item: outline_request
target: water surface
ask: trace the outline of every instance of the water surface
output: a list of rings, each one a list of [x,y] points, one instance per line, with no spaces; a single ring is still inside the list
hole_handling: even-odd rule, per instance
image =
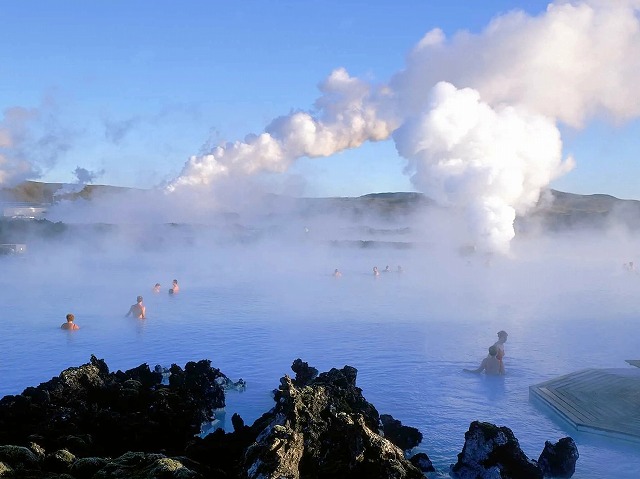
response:
[[[132,368],[142,363],[167,365],[206,358],[232,379],[244,378],[249,385],[245,393],[230,392],[226,415],[238,411],[249,424],[273,405],[271,393],[297,357],[322,371],[350,364],[358,369],[357,385],[380,412],[389,414],[424,433],[424,440],[417,450],[428,453],[437,468],[446,473],[464,444],[464,434],[474,419],[512,428],[526,454],[536,460],[546,440],[554,441],[571,434],[581,452],[574,478],[636,478],[640,472],[640,445],[576,432],[529,398],[528,386],[584,368],[628,367],[623,360],[640,357],[636,311],[639,276],[623,274],[609,257],[584,261],[584,255],[529,258],[516,248],[512,258],[443,257],[436,251],[380,249],[325,248],[312,245],[294,249],[273,245],[262,248],[200,245],[168,252],[123,251],[67,252],[62,255],[33,246],[25,258],[0,258],[0,300],[4,333],[0,338],[0,395],[15,394],[57,375],[62,369],[87,363],[91,354],[104,359],[112,370]],[[477,366],[501,329],[508,330],[506,378],[491,378],[461,372],[463,368]],[[145,297],[148,318],[143,321],[123,317],[139,293]],[[67,312],[73,312],[81,329],[75,333],[58,330]],[[394,271],[399,263],[405,272],[382,273],[377,279],[370,273],[373,265],[383,269],[388,263]],[[182,291],[173,297],[166,292],[172,279],[179,279]],[[151,290],[156,281],[163,284],[162,292],[154,295]],[[344,273],[340,279],[330,276],[336,266]]]

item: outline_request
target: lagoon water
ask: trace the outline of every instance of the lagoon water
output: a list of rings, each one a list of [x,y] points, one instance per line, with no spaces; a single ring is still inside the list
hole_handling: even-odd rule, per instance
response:
[[[640,476],[640,445],[577,432],[529,398],[528,386],[584,368],[630,367],[623,360],[640,357],[638,307],[640,276],[622,271],[624,247],[599,256],[600,245],[581,248],[565,237],[566,247],[533,244],[515,244],[511,257],[468,257],[423,249],[329,247],[319,242],[293,246],[276,242],[257,245],[223,245],[200,240],[186,246],[178,242],[160,250],[122,248],[101,243],[58,244],[55,248],[34,242],[25,258],[0,258],[0,298],[3,332],[0,338],[0,395],[14,394],[54,377],[63,369],[88,362],[91,353],[106,360],[111,370],[134,368],[142,363],[168,365],[207,358],[233,380],[243,378],[249,383],[245,392],[228,392],[226,416],[238,411],[248,424],[273,405],[271,393],[297,357],[322,371],[348,364],[358,369],[357,384],[375,408],[421,430],[425,438],[417,450],[427,453],[443,478],[461,450],[470,421],[480,420],[511,428],[528,456],[536,460],[546,440],[555,441],[570,434],[581,452],[574,477],[629,479]],[[476,367],[502,328],[508,331],[505,378],[490,378],[461,372],[463,368]],[[144,295],[148,318],[144,321],[123,317],[138,294]],[[73,312],[81,329],[75,333],[58,330],[67,312]],[[179,294],[169,295],[166,290],[175,277],[183,287]],[[374,264],[382,270],[388,263],[393,271],[374,278],[370,271]],[[154,283],[162,283],[162,293],[150,292]],[[336,266],[344,273],[340,279],[330,275]]]

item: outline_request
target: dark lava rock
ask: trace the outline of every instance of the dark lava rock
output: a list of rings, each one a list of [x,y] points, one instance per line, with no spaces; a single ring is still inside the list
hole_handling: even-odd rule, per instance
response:
[[[66,449],[74,455],[91,456],[117,456],[131,450],[150,452],[167,451],[171,453],[182,453],[186,444],[199,432],[202,423],[213,418],[213,409],[224,407],[224,392],[215,379],[224,375],[206,360],[187,363],[184,370],[176,365],[171,365],[171,375],[168,386],[161,384],[162,374],[150,371],[148,365],[144,364],[128,371],[111,373],[104,361],[92,356],[90,363],[65,370],[58,376],[36,387],[29,387],[20,395],[3,397],[0,401],[0,444],[24,445],[34,442],[48,450]]]
[[[70,472],[74,462],[76,461],[76,457],[66,449],[62,449],[50,454],[47,454],[44,460],[43,469],[54,472],[63,473],[68,473]]]
[[[379,415],[375,408],[365,400],[355,382],[358,370],[346,365],[342,370],[333,369],[298,386],[288,375],[281,379],[281,385],[275,395],[276,405],[274,409],[257,420],[251,428],[257,437],[245,454],[243,476],[250,478],[273,477],[331,479],[359,477],[371,479],[406,478],[423,479],[421,471],[407,460],[400,449],[391,442],[378,434]],[[293,363],[304,367],[304,363]]]
[[[543,479],[542,469],[533,461],[528,458],[521,449],[517,440],[510,429],[506,427],[498,427],[489,423],[474,421],[465,435],[465,443],[462,451],[458,456],[458,462],[450,467],[450,474],[454,479]]]
[[[401,422],[395,419],[390,415],[382,414],[380,417],[382,425],[382,429],[384,433],[384,437],[388,439],[397,446],[404,451],[410,450],[420,444],[423,438],[422,434],[415,428],[407,426],[403,426]]]
[[[436,472],[430,459],[427,454],[423,453],[418,453],[410,458],[410,462],[424,473],[431,472]]]
[[[423,479],[423,473],[435,471],[427,455],[421,452],[408,461],[402,452],[418,445],[423,437],[417,429],[405,426],[389,415],[382,415],[363,397],[361,389],[356,386],[357,370],[349,366],[321,373],[298,358],[291,366],[297,378],[284,377],[274,395],[275,406],[248,427],[237,413],[232,416],[233,433],[219,429],[203,438],[198,436],[202,424],[212,420],[214,409],[224,407],[224,387],[237,387],[207,360],[187,363],[183,369],[174,364],[168,371],[151,371],[146,364],[124,372],[110,373],[106,364],[92,356],[90,363],[63,371],[59,376],[15,396],[6,396],[0,400],[0,444],[18,444],[0,446],[0,476],[45,479],[165,478],[170,479],[231,478],[256,479],[262,478],[323,479],[361,478],[374,479]],[[455,479],[542,479],[543,475],[570,478],[579,455],[572,438],[564,438],[554,445],[548,442],[537,463],[527,458],[510,429],[474,421],[465,435],[465,445],[450,473]]]
[[[186,467],[179,458],[170,458],[160,454],[153,454],[137,452],[128,452],[104,465],[98,472],[94,474],[93,479],[125,479],[140,478],[183,479],[199,479],[203,477],[196,472]]]
[[[39,467],[40,457],[27,447],[11,445],[0,446],[0,462],[13,469],[13,468],[22,467],[32,469]]]
[[[292,371],[296,373],[294,384],[299,387],[300,386],[304,386],[317,377],[318,373],[317,369],[309,366],[307,362],[304,362],[299,358],[293,361],[293,363],[291,367]]]
[[[70,472],[76,479],[90,479],[110,461],[106,458],[94,457],[78,458],[73,464]]]
[[[538,464],[542,470],[545,477],[564,478],[570,478],[574,474],[576,463],[579,457],[577,446],[571,437],[566,437],[559,440],[555,445],[546,440],[545,446],[538,460]]]

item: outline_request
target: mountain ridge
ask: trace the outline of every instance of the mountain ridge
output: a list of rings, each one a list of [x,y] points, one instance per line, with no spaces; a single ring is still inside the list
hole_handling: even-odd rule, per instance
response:
[[[607,194],[598,194],[583,195],[550,189],[543,192],[537,205],[524,215],[516,218],[516,229],[525,229],[537,224],[549,229],[559,229],[588,226],[605,227],[613,221],[618,221],[633,229],[640,228],[640,201],[636,200],[621,199]],[[372,193],[356,197],[308,197],[294,198],[272,194],[266,195],[261,205],[276,211],[280,205],[297,204],[299,213],[312,215],[325,212],[350,210],[357,215],[367,212],[374,212],[384,216],[408,214],[421,207],[438,207],[437,203],[422,193],[412,192],[386,192],[384,193]],[[146,191],[142,189],[104,185],[83,185],[26,181],[11,188],[0,188],[0,202],[12,202],[50,204],[60,200],[90,200],[107,194]]]

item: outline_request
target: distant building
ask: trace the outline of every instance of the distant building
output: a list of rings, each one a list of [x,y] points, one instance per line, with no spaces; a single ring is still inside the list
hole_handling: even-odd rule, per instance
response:
[[[5,255],[22,254],[26,253],[27,249],[26,244],[0,244],[0,255]]]
[[[0,203],[0,207],[2,212],[2,217],[14,219],[32,219],[30,220],[44,219],[47,212],[47,205],[32,203],[15,203]]]

